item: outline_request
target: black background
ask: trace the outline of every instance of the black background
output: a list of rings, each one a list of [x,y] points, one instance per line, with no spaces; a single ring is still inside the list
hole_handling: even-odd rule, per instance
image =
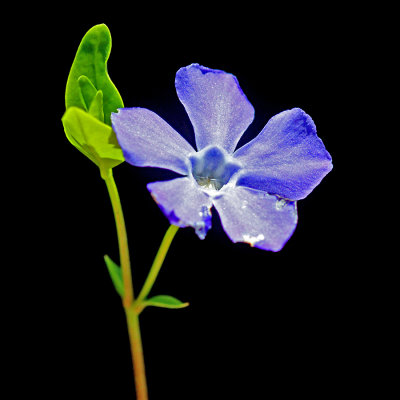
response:
[[[32,377],[29,389],[45,397],[135,398],[125,316],[102,259],[105,253],[118,263],[118,248],[113,215],[106,188],[95,165],[68,143],[60,120],[64,112],[64,89],[70,67],[81,38],[94,24],[105,23],[110,28],[113,44],[108,70],[127,107],[140,106],[155,111],[193,144],[193,130],[174,89],[175,71],[193,62],[234,73],[255,110],[255,119],[240,144],[254,137],[274,114],[298,106],[312,116],[320,136],[333,159],[334,168],[305,200],[298,202],[299,222],[295,233],[279,254],[232,243],[226,236],[214,211],[213,228],[201,242],[190,228],[179,230],[152,293],[169,294],[191,304],[183,310],[146,309],[140,317],[149,389],[150,400],[169,399],[291,398],[300,395],[318,398],[354,393],[361,387],[372,390],[375,382],[364,375],[375,353],[369,345],[377,286],[371,285],[373,271],[360,261],[359,222],[365,217],[355,212],[358,163],[354,160],[353,146],[363,135],[352,125],[360,116],[355,106],[363,96],[360,67],[371,54],[363,51],[370,42],[369,29],[361,23],[363,12],[334,5],[322,7],[269,3],[261,5],[188,3],[159,6],[116,3],[103,10],[84,11],[79,3],[59,12],[50,9],[47,19],[43,14],[26,34],[39,33],[29,48],[40,74],[38,89],[42,88],[39,103],[46,99],[46,113],[40,116],[43,154],[29,173],[41,180],[27,180],[32,213],[25,232],[30,260],[25,266],[36,309],[29,308],[31,319],[28,338],[23,333],[20,341],[35,351],[28,364],[24,358],[15,358],[16,371],[25,370]],[[147,193],[146,184],[168,175],[158,170],[136,168],[124,163],[114,169],[127,225],[135,287],[138,293],[169,223]]]

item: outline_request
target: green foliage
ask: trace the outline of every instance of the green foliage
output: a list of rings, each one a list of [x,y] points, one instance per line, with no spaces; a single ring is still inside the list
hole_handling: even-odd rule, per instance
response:
[[[104,121],[103,102],[103,95],[102,91],[97,91],[91,103],[88,111],[90,115],[94,116],[97,119],[103,122]]]
[[[88,111],[89,107],[97,92],[97,90],[93,84],[88,77],[87,77],[83,75],[78,78],[77,82],[78,82],[82,103],[83,105],[85,110]]]
[[[104,178],[110,169],[124,161],[123,154],[111,125],[110,117],[112,112],[116,112],[118,108],[123,107],[123,102],[118,91],[110,79],[107,72],[107,62],[111,49],[111,37],[110,32],[106,25],[101,24],[95,26],[88,31],[82,40],[78,49],[69,74],[66,87],[65,98],[66,111],[62,119],[66,136],[71,143],[99,167]]]
[[[164,308],[175,309],[183,308],[188,306],[189,304],[188,302],[184,303],[177,299],[171,296],[165,295],[158,295],[153,297],[152,297],[143,301],[143,306],[152,306]]]
[[[165,295],[159,295],[143,300],[140,304],[140,308],[142,311],[145,307],[150,306],[172,309],[178,309],[187,307],[189,304],[188,302],[184,303],[177,299],[171,296]],[[104,259],[110,275],[111,279],[118,294],[122,297],[124,296],[124,287],[123,282],[122,271],[119,265],[112,261],[110,257],[106,255]]]
[[[124,293],[124,288],[122,274],[121,268],[115,263],[111,260],[109,256],[105,255],[104,258],[106,264],[112,281],[116,290],[121,297],[123,297]]]
[[[78,49],[69,74],[66,87],[65,98],[66,110],[70,107],[77,107],[89,112],[90,105],[97,92],[102,90],[103,96],[104,123],[111,126],[110,114],[118,109],[123,107],[123,101],[117,89],[110,79],[107,70],[107,61],[109,57],[111,49],[111,35],[107,26],[102,23],[91,28],[86,34],[82,40]]]
[[[95,163],[99,167],[103,174],[109,169],[114,167],[124,161],[124,159],[121,148],[119,146],[112,128],[94,117],[94,116],[77,107],[69,107],[62,118],[62,121],[67,138],[74,146]],[[101,95],[96,95],[94,102],[100,101]],[[90,111],[95,112],[91,107]]]

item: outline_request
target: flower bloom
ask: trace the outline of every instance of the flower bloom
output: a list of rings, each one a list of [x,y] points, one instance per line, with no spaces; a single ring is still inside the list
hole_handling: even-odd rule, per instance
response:
[[[296,201],[306,197],[332,168],[331,157],[317,135],[314,122],[303,110],[296,108],[282,112],[271,118],[257,137],[238,149],[237,143],[254,118],[254,109],[242,91],[237,80],[232,74],[194,64],[179,70],[176,75],[175,85],[179,99],[184,106],[194,128],[197,151],[165,121],[152,111],[142,108],[124,108],[112,115],[112,125],[127,162],[135,166],[165,168],[173,171],[183,176],[171,180],[149,183],[147,188],[171,224],[182,227],[193,226],[200,239],[204,239],[211,226],[211,208],[215,207],[220,217],[223,228],[233,242],[245,242],[264,250],[279,251],[291,236],[297,224]]]

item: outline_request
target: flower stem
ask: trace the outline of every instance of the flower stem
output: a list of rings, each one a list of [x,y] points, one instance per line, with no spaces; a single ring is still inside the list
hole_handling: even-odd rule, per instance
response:
[[[129,251],[125,223],[118,191],[113,177],[111,168],[101,172],[101,176],[105,181],[109,194],[114,214],[118,238],[120,258],[124,289],[123,304],[126,316],[130,343],[135,382],[137,400],[148,400],[147,388],[143,352],[138,315],[134,308],[134,295],[130,262]]]
[[[148,396],[146,378],[143,350],[139,321],[139,315],[132,306],[125,309],[131,348],[132,359],[134,364],[134,374],[136,390],[136,396],[137,400],[148,400]]]
[[[179,227],[174,225],[170,225],[162,241],[154,260],[149,273],[143,286],[135,302],[139,308],[141,303],[147,296],[151,290],[157,277],[170,246],[173,239],[179,228]]]

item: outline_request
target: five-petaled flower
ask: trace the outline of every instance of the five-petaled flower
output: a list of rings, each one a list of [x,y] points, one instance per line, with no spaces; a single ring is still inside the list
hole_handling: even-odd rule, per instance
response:
[[[193,226],[200,239],[204,238],[211,225],[211,207],[215,207],[220,217],[223,228],[233,242],[246,242],[261,249],[279,251],[291,236],[297,224],[296,201],[306,197],[332,168],[331,158],[317,134],[314,122],[303,110],[296,108],[282,112],[270,119],[258,136],[240,148],[236,149],[239,139],[254,119],[254,109],[242,91],[237,80],[232,74],[193,64],[179,70],[176,75],[175,85],[179,99],[185,108],[194,128],[197,151],[166,122],[150,110],[142,108],[124,108],[112,115],[112,125],[127,162],[135,166],[149,166],[171,170],[183,176],[167,181],[158,181],[147,185],[152,196],[171,223],[181,227]]]

